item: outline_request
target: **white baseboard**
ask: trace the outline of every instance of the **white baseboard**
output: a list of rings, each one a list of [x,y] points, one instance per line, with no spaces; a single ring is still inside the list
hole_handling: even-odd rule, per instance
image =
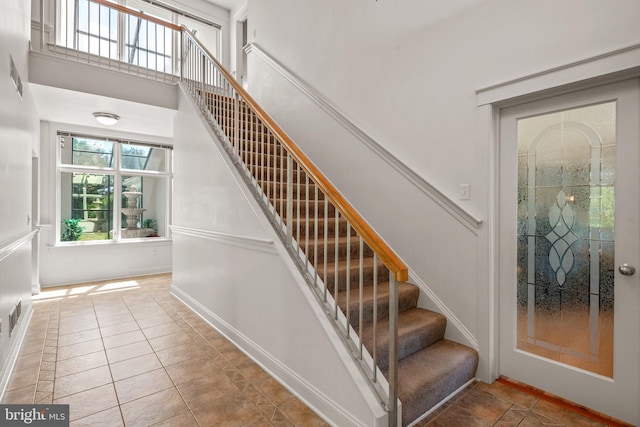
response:
[[[65,281],[61,283],[56,283],[40,284],[42,290],[52,287],[81,284],[82,283],[124,279],[152,275],[168,273],[172,273],[172,265],[149,268],[133,269],[121,274],[115,276],[111,275],[102,275],[94,277],[90,277],[85,279],[72,281]]]
[[[3,401],[5,393],[16,363],[30,323],[33,313],[33,309],[32,305],[28,305],[27,311],[24,315],[23,320],[17,327],[19,329],[15,330],[14,329],[15,339],[9,351],[9,354],[0,373],[0,402]],[[6,325],[7,331],[8,334],[8,325]]]

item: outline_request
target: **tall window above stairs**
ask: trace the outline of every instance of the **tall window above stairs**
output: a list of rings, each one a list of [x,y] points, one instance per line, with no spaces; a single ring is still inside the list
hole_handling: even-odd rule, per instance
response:
[[[104,5],[96,3],[92,0],[57,0],[55,32],[55,45],[66,49],[62,54],[87,62],[97,62],[102,65],[113,66],[113,62],[127,64],[131,73],[136,69],[150,70],[159,73],[174,74],[178,72],[180,55],[177,35],[169,28],[142,18],[121,13]],[[220,50],[220,26],[179,10],[157,5],[144,0],[123,0],[110,2],[168,23],[187,26],[197,36],[215,57]]]

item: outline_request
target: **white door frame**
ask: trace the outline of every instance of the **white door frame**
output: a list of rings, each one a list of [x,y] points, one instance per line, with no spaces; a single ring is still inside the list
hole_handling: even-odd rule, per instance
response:
[[[488,358],[486,375],[480,375],[494,381],[499,375],[498,355],[499,351],[499,307],[498,303],[499,283],[499,178],[499,113],[501,108],[602,85],[640,76],[640,43],[596,56],[492,85],[476,90],[476,96],[478,111],[478,140],[486,144],[487,155],[480,168],[489,170],[488,181],[489,202],[486,222],[488,230],[484,247],[488,249],[489,256],[487,296],[488,300],[487,333],[487,352]]]

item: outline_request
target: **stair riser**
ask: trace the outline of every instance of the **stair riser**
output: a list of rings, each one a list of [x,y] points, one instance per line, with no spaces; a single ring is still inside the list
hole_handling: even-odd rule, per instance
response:
[[[281,168],[286,174],[287,160],[286,154],[282,156],[278,155],[268,154],[254,153],[253,157],[249,156],[242,157],[247,160],[246,164],[249,168],[254,167]]]
[[[302,214],[302,218],[298,219],[296,214],[293,219],[292,225],[294,237],[299,239],[299,241],[304,241],[308,238],[311,242],[315,236],[315,228],[311,212],[308,223]],[[347,221],[341,218],[338,220],[338,236],[336,236],[336,223],[334,218],[329,217],[327,223],[328,238],[341,237],[346,237],[347,229]],[[318,237],[323,239],[325,235],[324,218],[320,218],[317,222]],[[350,228],[352,238],[357,238],[355,229]],[[300,224],[299,229],[299,236],[298,233],[298,223]]]
[[[315,207],[316,203],[312,200],[308,201],[304,199],[297,199],[297,194],[294,194],[293,202],[292,206],[293,210],[293,217],[303,219],[301,220],[306,220],[306,215],[307,209],[304,208],[308,205],[309,217],[310,219],[314,218],[316,212]],[[325,216],[325,200],[318,200],[317,209],[318,216],[322,221]],[[328,206],[328,211],[327,218],[334,220],[336,211],[335,207],[329,201]],[[274,202],[275,205],[278,209],[282,201],[282,206],[286,206],[285,199],[276,198]]]
[[[445,324],[437,326],[437,330],[422,329],[406,335],[400,335],[398,338],[398,350],[399,360],[407,357],[427,347],[444,338],[445,328]],[[389,362],[388,324],[386,323],[382,327],[388,330],[380,331],[380,335],[384,334],[384,342],[379,341],[377,349],[378,361],[378,366],[383,370],[388,370]],[[365,346],[372,355],[372,343],[365,343]]]
[[[398,305],[399,311],[407,310],[416,307],[419,294],[417,293],[413,294],[398,295]],[[389,304],[388,295],[378,297],[377,319],[380,321],[388,319],[389,313]],[[359,314],[360,308],[357,300],[350,300],[350,323],[355,330],[358,331],[359,325]],[[373,302],[369,302],[365,301],[363,305],[363,324],[366,325],[373,322]],[[344,309],[344,302],[340,306],[343,313],[346,313]]]
[[[347,284],[347,277],[349,277],[350,288],[353,289],[359,287],[360,279],[359,259],[351,259],[351,266],[350,270],[343,269],[338,271],[338,287],[339,291],[345,291]],[[335,289],[336,276],[334,263],[328,263],[327,270],[327,278],[324,277],[324,266],[321,262],[318,268],[318,273],[330,290]],[[362,270],[363,282],[364,286],[372,285],[374,277],[374,270],[373,266],[364,266]],[[379,284],[389,280],[389,272],[381,263],[378,267],[377,278]]]
[[[259,164],[257,165],[253,164],[250,168],[254,177],[262,181],[269,182],[275,181],[280,182],[287,182],[287,169],[269,167]],[[302,171],[299,174],[294,171],[292,175],[292,182],[306,184],[305,175]],[[311,179],[308,184],[312,185]],[[255,163],[254,161],[249,163]]]
[[[303,209],[304,205],[307,201],[315,201],[316,195],[316,188],[314,184],[298,183],[292,183],[292,197],[301,201],[301,210]],[[287,187],[286,183],[275,182],[271,181],[264,181],[258,180],[258,183],[265,189],[265,193],[271,198],[275,193],[279,197],[281,194],[286,196]],[[317,194],[318,200],[324,200],[324,196],[318,189]],[[319,212],[318,215],[322,216],[325,212]],[[313,211],[310,210],[310,215],[313,215]]]
[[[252,155],[247,153],[253,153],[254,158],[259,158],[264,155],[286,155],[286,151],[284,147],[276,143],[254,139],[251,135],[248,139],[244,135],[240,135],[240,139],[235,142],[235,137],[229,138],[236,147],[237,151],[245,158]]]
[[[274,147],[280,147],[281,145],[272,134],[265,132],[260,132],[253,129],[248,129],[242,128],[238,129],[238,135],[236,136],[234,127],[222,126],[222,128],[229,139],[234,145],[239,146],[237,145],[247,146],[252,143],[255,146],[265,145],[263,149],[258,148],[256,151],[262,151],[273,150]],[[284,150],[283,146],[282,150]]]
[[[358,260],[360,255],[359,243],[359,239],[352,239],[351,242],[350,247],[343,241],[339,242],[338,247],[338,255],[337,259],[342,261],[346,260],[348,254],[350,254],[351,260]],[[325,247],[326,245],[327,258],[326,256],[327,261],[332,263],[336,258],[336,253],[335,251],[336,247],[335,242],[330,241],[325,244],[324,240],[320,239],[317,250],[318,254],[318,262],[323,263],[325,259]],[[374,255],[373,251],[365,244],[363,247],[363,256],[368,259]],[[310,243],[308,251],[308,257],[313,261],[316,248]]]

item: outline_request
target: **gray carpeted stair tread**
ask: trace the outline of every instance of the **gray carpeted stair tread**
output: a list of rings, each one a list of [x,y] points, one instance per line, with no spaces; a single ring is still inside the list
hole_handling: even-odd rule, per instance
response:
[[[399,397],[403,408],[403,425],[407,425],[422,415],[452,393],[475,377],[478,361],[477,352],[471,348],[448,340],[442,340],[399,361],[398,370]]]
[[[416,307],[420,292],[418,287],[409,283],[403,282],[398,284],[398,305],[399,313]],[[378,285],[378,293],[377,316],[378,320],[387,318],[389,313],[389,282],[383,282]],[[363,286],[363,314],[364,326],[372,322],[374,302],[373,293],[373,286]],[[357,332],[359,323],[359,289],[357,287],[350,289],[350,316],[351,324]],[[343,311],[346,305],[346,292],[340,292],[337,299],[339,305]],[[330,288],[331,292],[334,289]]]
[[[400,312],[398,316],[398,358],[402,359],[443,339],[446,327],[446,318],[442,314],[416,307]],[[377,324],[377,342],[378,366],[383,370],[388,368],[389,332],[389,324],[388,319],[382,319]],[[373,346],[373,323],[369,323],[363,329],[362,342],[372,355]]]

